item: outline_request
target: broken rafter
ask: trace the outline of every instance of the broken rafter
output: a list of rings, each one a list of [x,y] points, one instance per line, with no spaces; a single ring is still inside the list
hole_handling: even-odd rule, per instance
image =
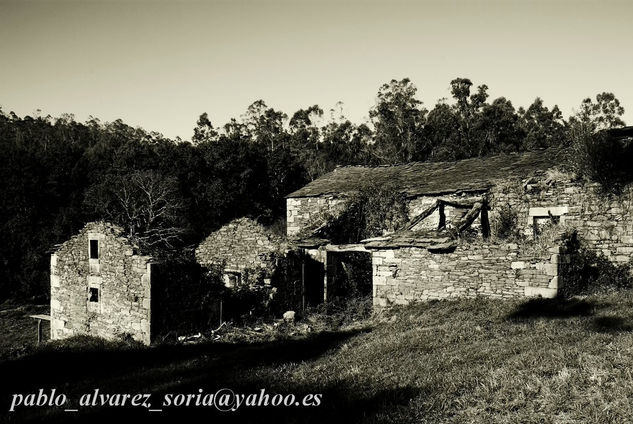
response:
[[[442,204],[458,208],[472,208],[476,204],[482,202],[482,197],[473,198],[466,200],[452,199],[448,199],[440,198],[439,200]]]
[[[410,221],[405,230],[412,230],[416,225],[434,212],[441,204],[439,199],[436,199],[431,205]]]
[[[461,208],[470,208],[471,210],[477,205],[481,206],[484,201],[484,198],[479,198],[467,200],[451,199],[440,198],[435,200],[432,204],[415,217],[410,222],[406,227],[407,230],[411,230],[418,224],[427,217],[433,213],[436,209],[442,205],[447,205],[452,207]]]
[[[481,211],[483,205],[482,201],[474,204],[470,211],[458,222],[456,226],[459,233],[460,233],[469,227],[477,217]]]

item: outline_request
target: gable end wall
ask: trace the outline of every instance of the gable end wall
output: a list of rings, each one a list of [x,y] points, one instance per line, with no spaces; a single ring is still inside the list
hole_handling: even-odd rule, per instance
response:
[[[145,344],[150,344],[151,268],[150,257],[135,255],[129,242],[110,226],[102,223],[93,223],[62,245],[60,249],[51,256],[51,339],[61,339],[78,335],[89,335],[111,339],[127,335]],[[99,240],[99,260],[89,259],[88,245],[91,238]],[[91,286],[99,289],[99,302],[88,302],[89,290]]]

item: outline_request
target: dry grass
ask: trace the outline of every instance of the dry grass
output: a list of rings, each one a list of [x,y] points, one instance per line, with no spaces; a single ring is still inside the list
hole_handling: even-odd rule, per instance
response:
[[[22,390],[55,384],[70,393],[82,393],[99,386],[102,390],[164,393],[210,391],[226,386],[241,392],[263,388],[270,392],[303,394],[323,392],[323,404],[318,408],[251,408],[229,415],[207,410],[187,410],[167,411],[161,417],[173,417],[188,413],[214,421],[284,422],[503,423],[587,423],[628,422],[633,415],[633,379],[631,368],[633,361],[633,293],[621,293],[568,300],[499,301],[484,299],[432,302],[385,312],[348,330],[336,332],[317,332],[289,340],[254,344],[229,344],[215,343],[193,346],[142,348],[82,348],[82,341],[66,345],[55,343],[17,360],[0,362],[0,372],[9,378],[9,387]],[[29,366],[42,373],[18,381],[15,375]],[[65,418],[54,410],[36,412],[31,418]],[[105,411],[83,411],[78,417],[93,420]],[[99,369],[82,368],[82,363],[91,360],[102,364]],[[45,364],[55,363],[62,371],[45,370]]]
[[[632,416],[633,379],[630,369],[633,358],[633,298],[629,292],[607,297],[592,297],[584,300],[515,302],[466,300],[454,302],[439,302],[408,307],[386,316],[370,332],[356,336],[329,353],[312,361],[256,369],[254,375],[258,380],[274,382],[277,387],[311,387],[330,394],[327,399],[344,409],[346,405],[365,404],[369,406],[365,416],[357,417],[370,422],[452,422],[627,422]]]

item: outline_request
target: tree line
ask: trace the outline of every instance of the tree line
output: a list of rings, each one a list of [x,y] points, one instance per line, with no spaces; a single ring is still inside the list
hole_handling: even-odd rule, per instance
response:
[[[475,87],[469,79],[459,77],[450,82],[452,99],[442,99],[429,111],[417,97],[417,87],[407,78],[388,82],[379,88],[368,122],[357,124],[344,117],[340,104],[327,113],[316,104],[297,111],[290,116],[257,99],[242,116],[216,127],[205,112],[198,117],[191,140],[169,139],[159,133],[131,127],[120,120],[105,123],[93,117],[82,123],[67,114],[55,118],[48,116],[20,116],[0,109],[0,219],[3,241],[0,245],[0,299],[47,295],[49,279],[49,254],[90,220],[105,219],[122,225],[138,243],[155,252],[178,252],[199,242],[203,237],[235,217],[250,216],[282,230],[285,213],[284,196],[340,165],[373,165],[420,161],[447,161],[570,144],[574,133],[622,126],[623,107],[611,92],[585,99],[576,114],[565,121],[557,105],[550,109],[537,97],[529,107],[516,109],[506,97],[490,100],[486,84]]]

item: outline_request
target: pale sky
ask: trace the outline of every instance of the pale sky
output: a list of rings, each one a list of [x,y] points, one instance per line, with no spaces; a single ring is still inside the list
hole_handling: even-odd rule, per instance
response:
[[[108,122],[120,118],[130,125],[161,132],[166,136],[190,139],[198,116],[207,111],[214,125],[221,126],[232,117],[238,118],[254,100],[260,99],[291,116],[297,110],[317,103],[326,111],[342,100],[346,116],[358,124],[365,121],[380,85],[394,79],[409,77],[418,88],[418,97],[430,110],[440,97],[450,97],[449,82],[456,77],[470,78],[475,85],[488,84],[491,99],[502,95],[511,100],[516,108],[529,105],[539,95],[549,107],[557,103],[567,118],[583,99],[611,90],[626,108],[625,121],[633,124],[633,24],[633,1],[390,1],[296,0],[206,1],[168,0],[124,1],[0,0],[0,105],[5,112],[14,111],[19,115],[33,114],[36,109],[56,117],[63,113],[73,113],[80,122],[92,115]]]

